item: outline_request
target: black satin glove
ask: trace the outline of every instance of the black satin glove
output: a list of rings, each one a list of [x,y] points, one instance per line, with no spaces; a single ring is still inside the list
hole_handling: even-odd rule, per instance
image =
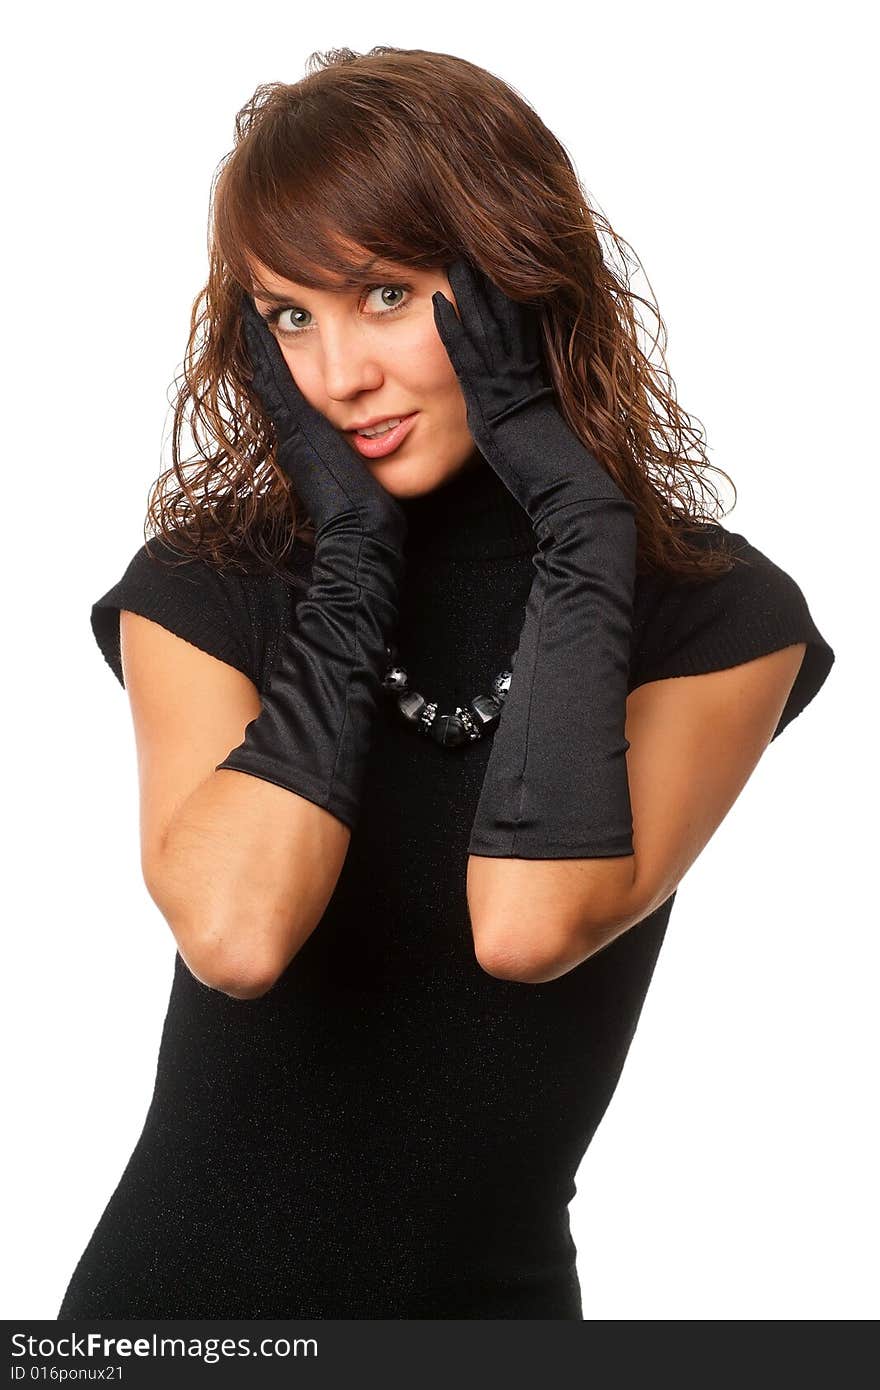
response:
[[[323,807],[353,830],[360,808],[364,770],[372,739],[386,661],[386,646],[397,622],[399,586],[404,572],[405,516],[393,497],[376,480],[348,441],[322,414],[310,406],[295,383],[274,337],[247,295],[243,293],[241,310],[246,344],[254,372],[252,388],[276,431],[278,462],[291,479],[315,526],[315,550],[309,590],[296,606],[294,623],[282,634],[277,662],[259,715],[248,724],[244,740],[218,767],[248,773],[290,790]]]
[[[467,260],[458,260],[447,271],[460,314],[439,291],[433,297],[435,323],[465,395],[469,428],[481,453],[530,516],[538,543],[535,571],[509,688],[497,728],[467,849],[474,855],[534,859],[629,856],[633,854],[631,802],[627,775],[625,726],[637,541],[634,506],[567,425],[557,408],[543,368],[537,319],[532,307],[514,302]]]

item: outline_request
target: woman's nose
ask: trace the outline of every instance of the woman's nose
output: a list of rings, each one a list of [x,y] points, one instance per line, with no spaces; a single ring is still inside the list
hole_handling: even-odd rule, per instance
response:
[[[324,385],[327,396],[336,399],[345,399],[353,395],[376,389],[383,381],[383,370],[375,352],[375,345],[366,342],[363,335],[356,332],[326,335],[322,344]]]

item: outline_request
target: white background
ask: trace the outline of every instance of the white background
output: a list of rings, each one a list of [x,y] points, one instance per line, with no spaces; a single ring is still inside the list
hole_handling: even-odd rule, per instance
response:
[[[42,6],[9,38],[4,79],[6,448],[4,452],[5,848],[6,1265],[2,1317],[54,1318],[68,1279],[136,1143],[148,1108],[175,947],[140,878],[134,746],[127,701],[92,640],[88,611],[140,546],[148,488],[167,460],[170,386],[183,358],[192,302],[205,279],[210,178],[233,142],[233,117],[261,81],[297,81],[312,50],[380,44],[447,51],[487,67],[520,90],[564,143],[591,198],[639,254],[669,333],[667,360],[682,404],[706,425],[712,460],[735,478],[740,501],[724,520],[796,577],[838,660],[821,695],[769,750],[738,802],[680,888],[659,964],[617,1094],[581,1167],[572,1216],[586,1319],[862,1319],[875,1317],[877,932],[874,846],[877,497],[876,225],[869,84],[874,74],[861,4],[543,4],[518,16],[509,5],[368,5],[214,4]]]

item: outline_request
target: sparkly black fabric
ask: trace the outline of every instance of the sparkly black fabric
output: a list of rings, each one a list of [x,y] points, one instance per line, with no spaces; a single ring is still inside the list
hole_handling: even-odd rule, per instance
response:
[[[636,1027],[674,899],[560,979],[539,986],[498,980],[483,972],[474,957],[465,894],[466,845],[492,737],[450,751],[412,733],[389,704],[379,714],[361,818],[326,916],[276,985],[259,1000],[236,1001],[195,981],[177,954],[152,1099],[139,1141],[70,1280],[59,1318],[583,1318],[568,1216],[577,1169],[612,1096]],[[482,690],[515,650],[531,580],[535,541],[528,518],[491,470],[483,464],[432,494],[406,503],[410,525],[399,644],[412,684],[446,709]],[[731,575],[699,585],[638,578],[630,684],[731,666],[802,639],[810,647],[776,734],[815,696],[834,660],[794,580],[734,533],[742,564]],[[139,550],[120,581],[92,609],[93,632],[120,683],[118,609],[138,611],[250,675],[265,690],[281,622],[289,621],[299,593],[278,579],[214,571],[201,561],[168,570]],[[296,552],[305,585],[309,551]]]

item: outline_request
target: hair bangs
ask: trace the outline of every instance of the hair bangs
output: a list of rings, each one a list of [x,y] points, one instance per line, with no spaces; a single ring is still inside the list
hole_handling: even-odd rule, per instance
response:
[[[420,190],[417,168],[402,168],[399,138],[392,153],[375,129],[362,127],[353,140],[350,120],[339,128],[346,133],[344,145],[321,127],[322,141],[305,119],[295,125],[294,150],[286,146],[283,161],[275,162],[271,148],[250,148],[241,160],[229,162],[218,184],[214,215],[215,247],[237,281],[252,294],[268,288],[259,278],[266,272],[293,283],[321,290],[354,290],[374,277],[405,267],[432,269],[445,264],[452,252],[432,216],[430,190]]]

